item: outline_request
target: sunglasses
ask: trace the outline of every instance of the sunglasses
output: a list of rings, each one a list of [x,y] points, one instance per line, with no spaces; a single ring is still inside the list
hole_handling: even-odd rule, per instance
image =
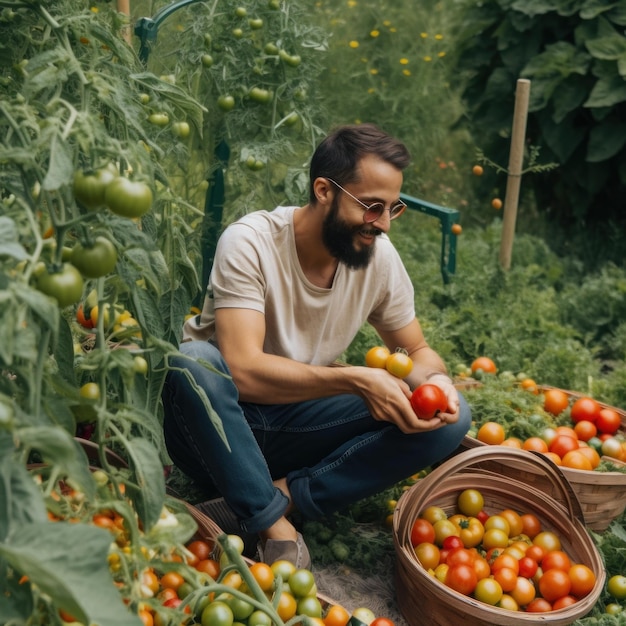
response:
[[[389,212],[390,221],[398,217],[404,212],[407,206],[405,203],[399,200],[388,209],[385,206],[382,202],[375,202],[369,205],[363,202],[332,179],[326,178],[332,183],[362,206],[364,210],[363,219],[365,223],[372,223],[379,219],[387,209]]]

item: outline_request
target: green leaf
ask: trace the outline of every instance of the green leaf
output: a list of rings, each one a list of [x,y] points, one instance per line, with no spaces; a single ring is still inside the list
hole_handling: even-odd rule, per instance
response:
[[[585,46],[591,55],[595,58],[606,60],[616,60],[626,54],[626,38],[616,33],[609,36],[585,41]]]
[[[73,487],[78,488],[91,498],[95,495],[95,486],[89,468],[87,455],[77,441],[66,431],[56,426],[38,426],[18,429],[15,434],[21,448],[29,451],[33,449],[39,452],[46,463],[55,466],[66,479],[71,482]]]
[[[7,290],[0,290],[0,359],[5,365],[10,366],[13,362],[13,357],[15,354],[15,329],[17,322],[17,316],[18,312],[13,294]]]
[[[13,257],[19,261],[27,259],[29,255],[19,242],[19,238],[14,221],[8,217],[4,216],[0,216],[0,257],[7,256]]]
[[[75,384],[76,379],[74,371],[74,342],[70,326],[67,321],[63,316],[59,316],[58,338],[54,346],[54,357],[59,369],[59,374],[67,381],[71,384]]]
[[[612,8],[620,6],[620,1],[611,2],[607,2],[607,0],[587,0],[583,5],[580,11],[580,18],[587,20],[591,20],[606,12],[610,11]]]
[[[50,148],[49,168],[42,183],[42,188],[50,191],[59,189],[62,185],[67,184],[72,179],[73,173],[72,151],[68,144],[56,133],[52,137]]]
[[[30,585],[20,584],[19,579],[11,569],[5,559],[0,557],[0,578],[3,582],[3,592],[0,596],[0,615],[6,621],[2,623],[11,623],[11,620],[15,620],[15,624],[26,623],[32,613],[34,603]]]
[[[626,81],[618,75],[611,78],[602,78],[597,81],[583,106],[589,108],[606,107],[610,107],[621,102],[626,101]]]
[[[113,582],[108,566],[107,557],[111,541],[110,533],[106,530],[91,526],[64,522],[44,522],[23,525],[10,535],[8,542],[0,544],[0,553],[15,570],[28,577],[29,581],[51,597],[56,605],[70,613],[82,622],[99,626],[141,626],[141,619],[129,612]]]
[[[157,450],[147,439],[135,438],[127,443],[126,450],[129,457],[132,473],[131,479],[133,483],[127,485],[127,494],[133,502],[146,531],[150,529],[158,520],[162,511],[165,497],[165,483],[162,463]]]
[[[605,120],[604,122],[593,127],[591,131],[589,141],[586,158],[587,162],[599,162],[604,161],[618,154],[626,143],[626,123],[615,120]]]
[[[54,334],[58,333],[60,312],[56,301],[34,288],[27,286],[14,284],[13,287],[16,299],[20,300],[28,306],[34,316],[35,316],[46,326],[52,330]],[[55,336],[52,341],[56,341]]]

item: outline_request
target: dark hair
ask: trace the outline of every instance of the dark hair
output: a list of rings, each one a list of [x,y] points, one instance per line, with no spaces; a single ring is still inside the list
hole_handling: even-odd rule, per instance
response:
[[[372,123],[339,126],[327,136],[318,146],[311,159],[310,166],[310,202],[315,203],[315,196],[313,188],[314,181],[321,176],[331,178],[341,185],[357,180],[356,171],[361,159],[371,154],[392,165],[400,170],[404,170],[410,163],[410,155],[405,145],[400,141],[392,137]]]

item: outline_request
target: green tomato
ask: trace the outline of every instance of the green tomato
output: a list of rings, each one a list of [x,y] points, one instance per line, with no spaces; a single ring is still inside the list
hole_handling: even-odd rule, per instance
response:
[[[294,125],[298,122],[300,118],[299,114],[295,111],[291,111],[285,118],[285,125],[289,126],[293,126]]]
[[[218,106],[222,111],[227,112],[232,110],[235,106],[235,100],[233,96],[229,95],[222,95],[217,99]]]
[[[262,28],[264,24],[263,19],[259,18],[252,18],[248,20],[248,23],[251,29],[256,30],[260,29]]]
[[[131,181],[130,179],[120,176],[113,180],[107,187],[105,191],[105,202],[108,208],[114,213],[124,217],[135,218],[140,217],[151,209],[153,200],[153,195],[151,189],[146,183],[139,181]]]
[[[263,104],[268,103],[272,99],[272,95],[271,91],[258,87],[253,87],[248,91],[248,96],[252,101]]]
[[[301,61],[301,57],[298,55],[290,55],[286,50],[282,49],[279,52],[279,57],[288,65],[292,67],[296,67],[300,65]]]
[[[323,609],[321,604],[317,597],[311,595],[303,598],[298,601],[297,606],[297,614],[302,615],[306,615],[312,617],[316,617],[321,618]]]
[[[280,9],[280,0],[269,0],[268,3],[268,8],[272,10],[276,10]]]
[[[278,46],[274,43],[269,42],[264,46],[264,50],[265,54],[272,56],[274,56],[278,55],[279,51],[279,50]]]
[[[75,172],[73,180],[73,191],[76,201],[82,206],[91,211],[96,210],[104,205],[104,196],[106,187],[116,176],[113,168],[106,167],[93,172],[88,172],[80,171]]]
[[[136,374],[145,375],[148,373],[149,366],[147,361],[144,357],[140,356],[135,356],[133,360],[133,368]]]
[[[63,263],[61,270],[49,272],[46,267],[36,278],[36,286],[38,290],[47,295],[56,299],[60,307],[64,308],[78,302],[82,296],[84,282],[80,271],[70,263]]]
[[[239,6],[235,10],[235,15],[238,17],[242,18],[247,16],[247,9],[244,7]]]
[[[259,610],[255,610],[249,617],[247,622],[248,626],[272,626],[273,622],[271,618],[263,611]]]
[[[618,600],[622,600],[626,599],[626,575],[617,574],[612,576],[607,583],[607,592]]]
[[[201,60],[203,66],[207,68],[208,68],[212,67],[214,63],[214,59],[213,58],[210,54],[207,53],[202,55]]]
[[[88,382],[81,386],[79,393],[80,397],[87,400],[96,401],[100,399],[101,395],[100,389],[97,383],[93,382]]]
[[[71,252],[70,262],[77,268],[84,277],[91,278],[96,278],[107,275],[113,271],[117,262],[117,251],[113,243],[108,239],[102,236],[98,236],[91,246],[84,246],[80,243],[76,244]]]
[[[369,625],[376,617],[374,613],[369,609],[365,607],[359,607],[353,611],[352,616],[364,623],[364,624]]]
[[[311,571],[307,569],[298,569],[289,576],[289,586],[293,595],[297,598],[301,598],[309,595],[315,583],[314,577]]]
[[[211,34],[208,33],[204,35],[204,44],[206,48],[210,48],[212,44],[212,38]]]
[[[148,120],[150,123],[159,127],[165,127],[169,122],[169,116],[165,113],[160,113],[156,112],[158,113],[153,113],[149,115]]]
[[[247,619],[254,611],[254,607],[251,603],[227,593],[222,593],[215,600],[223,602],[231,608],[235,620],[242,621]]]
[[[190,133],[190,126],[188,122],[184,121],[179,121],[181,122],[176,122],[172,125],[172,129],[175,135],[182,139],[184,139],[188,137]]]
[[[141,93],[139,96],[140,102],[145,105],[146,103],[147,105],[150,101],[150,95],[146,93]]]
[[[236,28],[232,30],[232,32],[233,36],[237,39],[241,39],[244,35],[243,29],[239,28]]]
[[[215,601],[207,605],[203,610],[201,616],[201,622],[202,626],[232,626],[234,621],[234,616],[232,610],[225,602]]]

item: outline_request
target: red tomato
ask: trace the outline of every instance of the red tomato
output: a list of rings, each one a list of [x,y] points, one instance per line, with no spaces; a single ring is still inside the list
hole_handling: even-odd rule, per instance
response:
[[[572,564],[567,554],[561,550],[554,550],[548,552],[541,561],[541,566],[544,572],[545,572],[551,569],[560,569],[568,572]]]
[[[383,617],[377,617],[377,618],[373,620],[370,624],[370,626],[395,626],[394,622],[391,619]]]
[[[420,419],[427,420],[434,418],[438,413],[446,410],[448,405],[446,396],[441,388],[433,384],[425,383],[416,388],[413,392],[411,398],[411,405],[415,413]]]
[[[530,579],[536,574],[538,567],[538,562],[529,556],[525,556],[519,560],[519,575]]]
[[[621,424],[621,418],[618,412],[609,408],[604,408],[599,411],[599,413],[595,423],[599,432],[612,435],[617,431]]]
[[[477,585],[478,579],[476,571],[472,565],[462,564],[448,568],[445,584],[456,591],[465,595],[468,595],[472,593]]]
[[[551,443],[549,447],[549,451],[554,453],[562,458],[567,452],[578,449],[579,445],[578,440],[567,435],[557,435]]]
[[[542,598],[536,598],[529,602],[525,609],[526,612],[530,613],[549,612],[553,610],[552,605],[546,599]]]
[[[463,542],[460,536],[450,535],[443,540],[442,545],[443,549],[451,551],[459,548],[463,548],[464,546]]]
[[[412,526],[411,535],[411,543],[413,547],[425,542],[428,543],[434,543],[435,537],[435,531],[433,526],[429,521],[422,518],[417,518]]]
[[[581,397],[575,401],[571,408],[570,416],[574,423],[584,420],[590,421],[595,423],[597,417],[601,409],[601,407],[596,400],[588,397]]]

